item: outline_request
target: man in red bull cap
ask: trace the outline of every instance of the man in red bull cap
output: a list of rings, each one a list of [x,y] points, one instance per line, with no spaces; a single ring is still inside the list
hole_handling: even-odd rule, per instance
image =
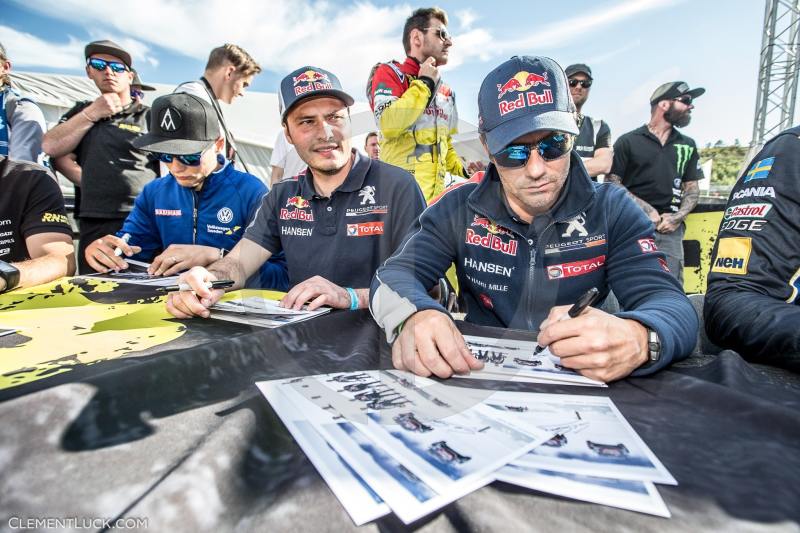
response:
[[[312,66],[305,66],[286,76],[280,84],[279,101],[285,135],[308,167],[303,174],[276,184],[265,198],[242,239],[226,257],[204,268],[197,267],[181,275],[181,280],[195,290],[170,294],[166,308],[175,317],[209,316],[208,308],[223,295],[222,290],[207,290],[205,282],[220,279],[234,279],[236,288],[272,255],[285,251],[290,289],[282,301],[284,307],[298,309],[307,303],[310,310],[324,305],[345,310],[367,307],[370,281],[378,266],[393,252],[425,205],[419,187],[408,172],[365,156],[351,146],[349,108],[354,99],[345,92],[334,74]]]
[[[593,379],[609,381],[653,372],[691,353],[697,334],[697,316],[674,278],[661,267],[665,257],[652,246],[653,226],[620,187],[592,182],[572,147],[578,130],[565,72],[554,60],[542,57],[514,57],[489,73],[479,91],[480,135],[491,162],[483,179],[452,188],[422,214],[399,249],[377,272],[371,290],[371,312],[392,343],[393,366],[425,376],[433,374],[442,378],[479,369],[482,365],[470,352],[447,311],[425,292],[451,262],[456,264],[459,284],[468,310],[465,320],[482,325],[538,331],[538,342],[561,360],[560,364]],[[612,288],[624,310],[613,315],[591,306],[570,320],[562,320],[568,309],[593,288],[600,290],[599,306]],[[519,80],[521,86],[498,97],[509,79]]]

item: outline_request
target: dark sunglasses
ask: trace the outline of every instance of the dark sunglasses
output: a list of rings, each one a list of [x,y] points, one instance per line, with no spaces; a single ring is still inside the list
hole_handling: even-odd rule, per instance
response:
[[[452,40],[452,35],[448,31],[446,27],[439,27],[441,28],[436,28],[435,35],[443,41]],[[434,27],[423,28],[423,32],[433,28]]]
[[[200,166],[203,151],[199,153],[184,155],[177,155],[162,153],[157,154],[160,161],[166,164],[169,164],[176,160],[186,166]]]
[[[693,100],[691,95],[683,95],[683,96],[676,98],[672,99],[675,101],[678,101],[688,106],[691,105]]]
[[[592,83],[592,80],[586,79],[587,80],[569,79],[569,83],[570,87],[575,87],[580,84],[583,88],[587,88],[591,87]]]
[[[127,71],[128,67],[124,63],[116,61],[108,61],[98,58],[91,57],[87,60],[87,64],[94,69],[101,72],[105,71],[108,66],[115,73],[121,73]]]
[[[507,168],[518,168],[526,165],[534,149],[536,149],[543,160],[548,161],[556,160],[569,153],[572,149],[575,138],[571,135],[558,132],[555,132],[536,143],[530,144],[512,144],[494,155],[496,164]]]

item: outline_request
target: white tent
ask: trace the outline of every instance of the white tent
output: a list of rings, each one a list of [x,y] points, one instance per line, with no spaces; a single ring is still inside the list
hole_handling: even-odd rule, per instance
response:
[[[281,128],[277,94],[252,91],[248,91],[243,98],[237,98],[232,105],[221,104],[228,125],[237,140],[238,147],[251,172],[268,183],[271,172],[269,162],[276,137]],[[55,125],[61,116],[78,101],[93,100],[100,95],[92,81],[85,77],[68,75],[12,71],[12,84],[24,94],[35,100],[41,107],[49,127]],[[362,151],[366,134],[377,129],[372,112],[366,102],[358,101],[350,108],[352,127],[352,144]],[[459,119],[459,133],[454,140],[455,150],[469,161],[486,158],[478,139],[475,126]],[[157,90],[145,93],[145,103],[150,103],[159,96],[171,93],[175,85],[144,82]]]

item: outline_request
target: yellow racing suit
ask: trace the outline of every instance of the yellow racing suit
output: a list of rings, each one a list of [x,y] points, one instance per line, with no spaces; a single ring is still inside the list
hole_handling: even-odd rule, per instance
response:
[[[427,202],[443,193],[446,173],[457,176],[466,176],[462,163],[452,146],[452,135],[456,133],[458,120],[454,94],[449,86],[441,82],[435,87],[435,98],[433,98],[431,88],[433,84],[418,77],[420,63],[415,59],[408,56],[403,64],[396,61],[375,65],[367,85],[367,96],[381,132],[381,160],[409,171],[415,177]]]

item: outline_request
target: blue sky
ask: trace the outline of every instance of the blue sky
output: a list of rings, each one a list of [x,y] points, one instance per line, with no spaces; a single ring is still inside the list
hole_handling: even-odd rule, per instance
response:
[[[702,145],[716,140],[749,142],[751,137],[764,6],[759,0],[655,0],[479,2],[438,1],[450,16],[449,30],[455,35],[450,64],[443,69],[445,79],[456,91],[460,118],[477,123],[477,91],[486,73],[514,54],[547,55],[565,65],[575,62],[587,62],[593,69],[595,82],[584,112],[607,120],[615,137],[649,120],[648,97],[656,86],[672,79],[707,88],[707,93],[697,100],[692,123],[684,131]],[[401,35],[404,19],[419,5],[376,0],[356,2],[301,0],[222,0],[106,2],[71,0],[4,0],[0,36],[17,70],[83,74],[82,48],[89,40],[110,38],[127,47],[134,54],[134,64],[146,82],[177,84],[200,76],[210,48],[227,41],[240,44],[257,59],[265,71],[255,79],[253,90],[274,92],[282,75],[307,63],[334,71],[357,100],[364,100],[364,85],[371,66],[380,60],[403,57]]]

